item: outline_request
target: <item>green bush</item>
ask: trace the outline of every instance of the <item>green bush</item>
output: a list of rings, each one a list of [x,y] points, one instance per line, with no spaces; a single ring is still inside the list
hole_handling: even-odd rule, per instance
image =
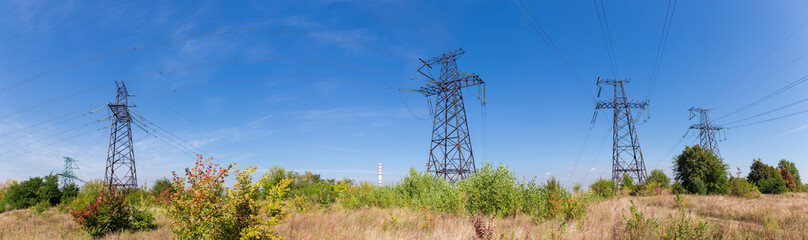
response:
[[[788,191],[788,182],[784,180],[779,170],[776,168],[763,163],[760,159],[754,159],[752,164],[750,167],[750,172],[747,177],[748,181],[753,183],[757,186],[761,193],[768,194],[779,194]]]
[[[671,186],[671,192],[674,194],[684,194],[691,193],[686,189],[685,189],[683,185],[677,182],[674,182]]]
[[[719,158],[710,152],[697,145],[690,147],[686,147],[684,151],[674,158],[674,168],[675,180],[680,183],[683,187],[692,193],[707,194],[715,193],[720,194],[726,193],[728,188],[727,165]]]
[[[474,213],[493,214],[501,217],[515,214],[519,209],[517,195],[517,182],[515,177],[511,171],[505,166],[501,164],[495,168],[490,163],[486,162],[482,166],[476,173],[465,179],[457,183],[459,189],[466,197],[467,206],[470,213]]]
[[[653,239],[659,224],[656,219],[652,217],[650,218],[645,217],[643,213],[639,211],[632,200],[630,202],[631,204],[629,208],[630,212],[630,217],[623,216],[624,221],[624,232],[626,236],[617,237],[615,238],[634,239]]]
[[[617,185],[613,180],[599,179],[593,183],[590,187],[590,191],[598,197],[602,199],[606,199],[614,197],[616,195]]]
[[[623,190],[631,191],[633,190],[635,185],[634,186],[633,180],[629,175],[624,173],[620,181],[620,189]]]
[[[778,168],[784,168],[788,170],[791,174],[793,178],[793,180],[796,186],[796,191],[802,191],[803,187],[803,182],[802,184],[799,172],[796,167],[794,162],[787,161],[786,159],[781,159],[778,164]]]
[[[68,203],[71,210],[77,210],[82,209],[90,203],[95,201],[100,194],[100,192],[106,188],[103,181],[97,179],[95,180],[87,181],[80,189],[78,194]]]
[[[154,217],[148,212],[143,212],[139,211],[131,205],[126,203],[125,198],[125,190],[110,189],[101,191],[95,201],[92,202],[82,209],[72,211],[71,214],[75,221],[89,234],[94,237],[102,236],[108,233],[126,229],[135,230],[148,229],[152,229],[156,227],[153,223]]]
[[[659,183],[658,183],[654,181],[649,181],[645,183],[635,186],[631,192],[629,194],[633,196],[650,196],[657,195],[661,194],[663,190]]]
[[[65,203],[72,201],[78,194],[80,190],[79,188],[76,184],[72,183],[61,187],[63,188],[59,189],[62,193],[60,202]]]
[[[708,193],[707,185],[699,178],[697,177],[692,180],[691,188],[689,189],[690,193],[698,194],[700,195],[704,195]]]
[[[753,184],[746,180],[742,178],[732,177],[729,181],[729,194],[733,196],[739,197],[750,198],[754,198],[759,197],[760,193],[757,187]]]
[[[758,181],[758,184],[760,192],[766,194],[780,194],[784,193],[788,191],[785,180],[781,178],[767,178]]]
[[[60,203],[62,192],[58,189],[57,176],[55,175],[50,175],[43,178],[38,177],[34,177],[20,183],[10,186],[5,193],[3,200],[7,206],[7,210],[28,208],[42,202],[46,202],[50,207]]]
[[[648,180],[650,182],[654,182],[658,183],[659,187],[664,188],[668,188],[670,184],[670,180],[666,174],[662,171],[658,169],[652,171]]]

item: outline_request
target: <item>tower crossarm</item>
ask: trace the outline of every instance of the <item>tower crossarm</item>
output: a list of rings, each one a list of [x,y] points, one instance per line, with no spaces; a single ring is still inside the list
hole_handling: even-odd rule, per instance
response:
[[[709,125],[698,123],[700,124],[695,124],[690,126],[689,129],[695,129],[704,130],[715,131],[725,129],[724,127],[715,125]]]
[[[600,109],[621,108],[645,108],[649,105],[647,101],[625,101],[627,102],[613,100],[601,101],[596,101],[596,109]]]
[[[459,72],[458,77],[453,80],[445,82],[437,81],[430,81],[428,85],[423,86],[416,90],[418,92],[428,97],[436,95],[441,92],[444,92],[455,87],[462,88],[486,84],[477,74],[471,73]]]

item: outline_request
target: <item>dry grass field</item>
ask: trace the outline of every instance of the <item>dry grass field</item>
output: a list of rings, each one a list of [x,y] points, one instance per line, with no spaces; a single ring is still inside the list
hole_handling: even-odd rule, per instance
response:
[[[630,218],[629,208],[632,200],[646,218],[656,218],[658,222],[664,223],[683,212],[689,217],[709,222],[722,239],[808,239],[808,193],[796,193],[780,195],[764,195],[755,199],[747,199],[725,196],[685,196],[683,207],[678,207],[673,195],[664,195],[644,197],[624,197],[592,203],[587,208],[585,217],[579,220],[566,222],[554,220],[536,222],[526,215],[492,219],[490,224],[494,239],[610,239],[626,237],[624,217]],[[303,213],[295,212],[277,230],[288,239],[476,239],[471,215],[462,217],[401,209],[390,209],[368,208],[357,210],[343,210],[336,204],[330,208]],[[31,210],[15,210],[0,214],[0,239],[91,239],[72,220],[69,214],[60,212],[54,208],[39,214]],[[125,232],[107,235],[104,239],[170,239],[172,235],[169,229],[170,221],[161,209],[155,209],[158,229],[151,231],[131,233]]]

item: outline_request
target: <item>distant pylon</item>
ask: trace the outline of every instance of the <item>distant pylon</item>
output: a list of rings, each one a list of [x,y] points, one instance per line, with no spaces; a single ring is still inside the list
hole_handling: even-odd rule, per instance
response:
[[[425,95],[428,99],[432,96],[436,96],[433,112],[433,129],[427,171],[452,183],[467,177],[476,170],[462,93],[463,88],[474,86],[480,86],[480,100],[485,104],[484,97],[482,93],[485,82],[477,75],[472,73],[466,73],[458,71],[455,59],[465,53],[462,49],[458,49],[427,60],[421,60],[423,64],[417,71],[428,78],[427,85],[423,86],[416,91]],[[440,75],[436,78],[422,71],[425,67],[432,70],[433,66],[440,67]]]
[[[635,121],[631,110],[632,108],[645,109],[648,105],[648,101],[636,101],[628,99],[626,92],[625,85],[631,79],[602,79],[598,76],[597,85],[599,87],[598,96],[600,98],[600,87],[602,83],[613,86],[614,97],[605,101],[596,101],[596,109],[605,109],[609,108],[613,109],[613,145],[612,168],[612,179],[619,184],[623,174],[627,174],[639,183],[644,183],[647,178],[646,169],[639,141],[635,127]]]
[[[64,159],[64,167],[63,171],[58,174],[59,177],[61,177],[61,185],[64,186],[72,184],[74,184],[76,179],[78,179],[73,170],[75,169],[79,169],[76,163],[76,160],[73,159],[65,156]]]
[[[116,100],[117,101],[107,104],[112,114],[112,121],[111,130],[105,176],[105,183],[111,188],[128,188],[132,189],[137,188],[137,179],[132,137],[130,124],[132,120],[129,110],[130,106],[128,102],[128,97],[134,95],[129,95],[123,82],[116,82],[117,89]]]
[[[711,109],[699,108],[693,107],[689,109],[690,113],[689,119],[693,119],[698,112],[700,120],[698,124],[691,125],[689,128],[692,129],[698,129],[699,131],[700,146],[705,149],[712,153],[716,156],[720,158],[720,154],[717,143],[717,136],[724,127],[717,125],[715,125],[710,121],[708,113]]]

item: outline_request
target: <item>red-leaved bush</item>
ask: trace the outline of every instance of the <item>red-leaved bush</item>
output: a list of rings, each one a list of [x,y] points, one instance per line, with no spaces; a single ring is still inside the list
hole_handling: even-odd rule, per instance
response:
[[[125,191],[121,190],[112,189],[110,190],[102,190],[97,198],[82,209],[71,211],[71,214],[75,221],[89,234],[95,237],[102,236],[107,233],[125,229],[137,230],[144,229],[150,229],[156,227],[153,223],[154,217],[151,213],[143,211],[139,211],[125,201]]]

